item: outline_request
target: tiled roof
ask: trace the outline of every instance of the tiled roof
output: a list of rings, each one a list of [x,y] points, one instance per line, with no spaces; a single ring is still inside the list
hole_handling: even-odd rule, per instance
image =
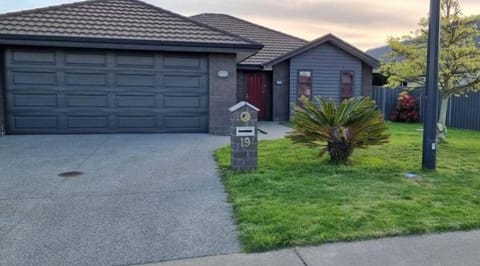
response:
[[[307,41],[278,31],[271,29],[225,14],[207,14],[194,15],[192,18],[198,21],[209,25],[235,34],[251,40],[255,41],[264,45],[264,48],[255,55],[240,63],[248,66],[249,65],[261,65],[295,49],[299,48],[307,43]]]
[[[38,36],[117,39],[167,42],[176,43],[203,43],[211,45],[216,44],[239,45],[255,45],[256,43],[231,33],[222,31],[188,18],[138,0],[92,0],[81,2],[11,13],[0,15],[0,35],[7,36],[13,35]]]

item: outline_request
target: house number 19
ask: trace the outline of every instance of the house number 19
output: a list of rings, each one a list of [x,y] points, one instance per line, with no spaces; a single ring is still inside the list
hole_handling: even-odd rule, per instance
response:
[[[241,140],[241,147],[243,148],[247,148],[251,146],[251,139],[248,137],[242,137]]]

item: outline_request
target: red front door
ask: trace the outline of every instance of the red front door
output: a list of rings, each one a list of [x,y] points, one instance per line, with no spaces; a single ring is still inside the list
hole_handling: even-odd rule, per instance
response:
[[[245,73],[246,91],[246,100],[255,106],[260,109],[258,116],[258,120],[265,120],[265,90],[264,77],[263,73],[256,72],[254,73]]]

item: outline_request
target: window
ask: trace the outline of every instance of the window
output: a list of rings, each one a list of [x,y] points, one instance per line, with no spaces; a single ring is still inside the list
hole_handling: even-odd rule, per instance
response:
[[[312,94],[312,71],[308,70],[302,70],[298,72],[298,98],[300,98],[303,96],[308,97],[306,98],[311,98]]]
[[[340,95],[340,102],[353,97],[354,96],[353,89],[353,80],[354,76],[353,72],[349,71],[345,71],[341,73]]]

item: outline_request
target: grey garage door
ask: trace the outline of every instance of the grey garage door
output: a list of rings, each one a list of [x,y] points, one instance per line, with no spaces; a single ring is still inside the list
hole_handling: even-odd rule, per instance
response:
[[[167,53],[126,52],[89,50],[8,48],[5,56],[7,107],[7,129],[9,133],[106,133],[207,132],[208,122],[208,60],[206,55]]]

